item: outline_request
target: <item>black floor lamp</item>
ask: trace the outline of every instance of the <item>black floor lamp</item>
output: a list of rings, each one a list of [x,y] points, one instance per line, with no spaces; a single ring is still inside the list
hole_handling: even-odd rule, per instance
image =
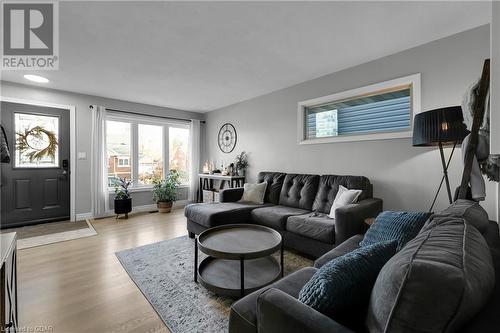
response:
[[[443,171],[443,176],[440,183],[429,211],[432,211],[434,205],[443,183],[445,180],[450,205],[452,202],[452,197],[447,170],[457,144],[461,143],[468,133],[466,126],[463,121],[462,110],[460,106],[452,106],[424,112],[417,114],[414,119],[413,136],[413,146],[438,146],[439,148]],[[447,162],[445,159],[443,147],[453,145],[453,147]]]

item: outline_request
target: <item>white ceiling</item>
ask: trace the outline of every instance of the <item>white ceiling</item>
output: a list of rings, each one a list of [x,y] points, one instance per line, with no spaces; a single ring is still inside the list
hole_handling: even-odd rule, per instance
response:
[[[60,70],[39,72],[51,80],[45,87],[200,112],[209,111],[375,59],[490,22],[490,4],[485,2],[232,2],[60,2]],[[4,71],[2,80],[28,84],[22,76],[28,72]]]

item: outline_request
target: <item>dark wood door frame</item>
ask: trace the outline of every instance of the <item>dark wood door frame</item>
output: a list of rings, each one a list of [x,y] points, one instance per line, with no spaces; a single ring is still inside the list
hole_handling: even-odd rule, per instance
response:
[[[19,98],[0,96],[0,102],[16,103],[37,106],[63,109],[69,111],[70,115],[70,188],[70,218],[72,221],[76,221],[76,155],[77,154],[76,147],[76,107],[73,105],[66,105],[32,100]]]

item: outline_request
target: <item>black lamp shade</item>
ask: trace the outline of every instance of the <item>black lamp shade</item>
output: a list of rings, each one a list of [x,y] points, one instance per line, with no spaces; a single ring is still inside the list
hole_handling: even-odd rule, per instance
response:
[[[463,121],[463,116],[461,106],[452,106],[424,112],[417,114],[414,119],[413,136],[413,146],[432,146],[440,144],[444,145],[456,143],[461,143],[462,141],[467,135],[469,133]]]

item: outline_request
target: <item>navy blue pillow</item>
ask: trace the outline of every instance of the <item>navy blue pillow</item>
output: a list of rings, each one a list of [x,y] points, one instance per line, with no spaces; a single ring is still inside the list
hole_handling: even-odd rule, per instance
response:
[[[415,238],[430,216],[432,214],[425,212],[404,212],[384,211],[378,215],[375,221],[369,228],[360,244],[362,247],[371,245],[381,241],[394,240],[398,240],[398,251],[408,242],[414,238]]]
[[[335,314],[347,313],[352,309],[361,309],[367,306],[372,288],[380,271],[387,261],[396,253],[397,241],[392,240],[378,243],[370,246],[360,248],[340,257],[336,258],[322,266],[303,287],[299,294],[299,300],[305,304],[328,316],[338,319]]]

